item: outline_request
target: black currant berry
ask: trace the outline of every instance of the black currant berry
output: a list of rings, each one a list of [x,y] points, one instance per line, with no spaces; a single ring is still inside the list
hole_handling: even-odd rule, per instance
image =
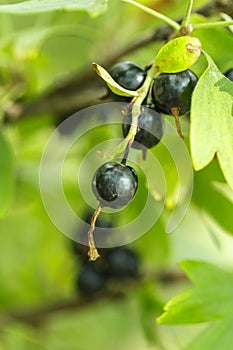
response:
[[[122,247],[118,248],[115,248],[109,252],[109,253],[106,258],[107,274],[108,272],[109,277],[124,278],[130,278],[137,277],[139,268],[139,259],[136,253],[129,249],[127,248]]]
[[[165,114],[172,115],[172,108],[179,108],[179,115],[182,115],[186,113],[190,110],[191,98],[192,93],[198,79],[194,72],[189,69],[178,73],[161,73],[155,78],[152,91],[152,95],[153,101],[155,105],[155,109],[160,112]]]
[[[113,208],[120,208],[124,206],[130,202],[134,196],[136,192],[138,184],[137,174],[134,169],[129,166],[120,163],[114,162],[107,162],[100,167],[96,172],[93,178],[92,183],[92,188],[94,193],[96,197],[100,202],[101,205]]]
[[[88,263],[81,266],[78,277],[77,284],[79,291],[83,294],[90,296],[97,293],[102,291],[105,289],[106,279],[105,275],[102,271],[96,268],[95,264],[91,263]]]
[[[224,74],[229,80],[233,81],[233,68],[231,68],[224,73]]]
[[[163,134],[163,118],[158,112],[154,111],[147,107],[141,106],[141,114],[138,121],[138,126],[136,135],[134,140],[137,142],[133,142],[132,147],[138,149],[143,148],[144,145],[147,148],[151,148],[160,142]],[[131,121],[132,121],[131,110],[126,117],[122,126],[123,134],[125,138],[129,132]]]
[[[134,91],[141,87],[146,77],[146,71],[139,65],[133,62],[129,61],[126,61],[115,64],[111,69],[110,67],[109,73],[112,77],[118,84],[126,89],[130,90],[134,90]],[[109,92],[112,98],[117,101],[130,101],[132,97],[127,97],[114,94],[111,90]]]

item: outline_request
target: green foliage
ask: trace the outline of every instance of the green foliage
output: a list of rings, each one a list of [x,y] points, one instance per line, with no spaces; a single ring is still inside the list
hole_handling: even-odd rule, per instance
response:
[[[58,10],[69,11],[85,10],[92,16],[98,15],[106,10],[107,4],[107,0],[99,0],[94,2],[94,5],[92,0],[75,0],[71,1],[67,0],[57,0],[56,2],[52,2],[48,0],[30,0],[14,4],[4,5],[0,5],[0,13],[4,13],[18,15],[27,15],[40,13],[54,11]]]
[[[1,131],[0,134],[0,195],[0,219],[9,208],[12,202],[14,191],[15,179],[15,175],[14,162],[13,153],[10,145],[8,141],[5,137]]]
[[[225,182],[223,176],[216,160],[207,167],[201,171],[195,173],[194,182],[194,187],[192,200],[196,205],[199,209],[205,211],[209,215],[210,215],[212,220],[217,222],[226,232],[233,234],[233,218],[231,214],[232,212],[232,203],[231,199],[226,197],[219,189],[216,183],[220,183],[222,184]],[[230,187],[226,190],[230,193]],[[203,197],[203,192],[205,194]]]
[[[158,323],[169,324],[190,324],[210,321],[231,316],[233,311],[232,306],[233,278],[233,273],[226,271],[208,263],[197,261],[186,261],[179,264],[185,272],[190,280],[194,283],[194,287],[186,290],[182,292],[168,302],[165,306],[165,312],[158,319]]]
[[[203,322],[214,321],[212,325],[207,328],[188,348],[193,350],[210,348],[213,349],[224,349],[228,350],[232,349],[233,341],[233,336],[231,327],[233,318],[232,319],[233,307],[232,303],[233,283],[233,273],[219,268],[208,263],[197,261],[185,261],[180,264],[190,280],[194,283],[194,287],[187,289],[171,299],[165,306],[165,312],[158,318],[158,322],[162,324],[190,324]]]
[[[200,78],[194,91],[192,99],[191,114],[191,136],[190,134],[191,150],[194,167],[198,171],[210,163],[216,153],[223,173],[229,185],[233,188],[233,137],[232,139],[233,131],[232,98],[233,98],[233,83],[223,76],[210,57],[206,55],[208,62],[208,67]]]

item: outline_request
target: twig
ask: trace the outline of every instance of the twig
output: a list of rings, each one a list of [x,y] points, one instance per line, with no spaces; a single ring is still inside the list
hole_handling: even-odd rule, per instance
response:
[[[51,316],[59,312],[68,311],[75,311],[84,309],[90,307],[94,304],[102,301],[110,300],[119,301],[125,298],[129,289],[135,290],[136,287],[140,287],[143,282],[152,281],[159,281],[164,284],[168,284],[180,282],[187,281],[186,275],[181,272],[154,272],[143,274],[136,279],[128,281],[128,283],[124,282],[121,289],[119,286],[116,291],[116,286],[114,286],[114,289],[108,289],[101,293],[92,297],[87,297],[81,296],[68,300],[63,300],[55,302],[49,305],[25,311],[25,310],[20,311],[20,310],[4,312],[0,313],[0,327],[7,325],[14,322],[20,322],[36,327],[38,326],[48,319]]]

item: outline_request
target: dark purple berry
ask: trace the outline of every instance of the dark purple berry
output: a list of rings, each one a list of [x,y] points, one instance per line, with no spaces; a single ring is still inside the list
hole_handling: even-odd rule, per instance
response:
[[[186,113],[190,110],[191,100],[192,93],[196,84],[198,79],[194,72],[189,69],[178,73],[161,73],[155,78],[152,90],[152,95],[153,101],[155,105],[155,109],[160,112],[165,114],[172,115],[172,108],[179,108],[179,115],[182,115]]]
[[[107,162],[100,167],[96,172],[93,178],[92,183],[92,188],[96,198],[100,201],[101,205],[113,208],[120,208],[124,206],[130,202],[134,196],[136,192],[138,186],[138,182],[137,175],[134,169],[129,166],[120,163],[114,162]]]
[[[106,282],[106,278],[103,272],[97,268],[93,262],[91,262],[81,266],[78,277],[77,282],[77,284],[79,291],[87,296],[91,296],[95,294],[104,290],[105,288]]]
[[[132,147],[138,149],[145,147],[147,148],[151,148],[160,142],[163,135],[163,119],[161,115],[157,112],[147,107],[143,106],[141,108],[141,114],[138,121],[138,126],[136,135],[134,140],[137,142],[133,142]],[[125,138],[129,131],[132,119],[131,112],[130,110],[126,117],[122,126],[123,134]]]
[[[130,90],[134,90],[134,91],[141,87],[146,77],[146,70],[139,65],[133,62],[129,61],[124,61],[114,65],[113,67],[109,69],[109,73],[112,77],[118,84],[126,89]],[[128,97],[117,95],[110,90],[109,92],[112,98],[116,101],[130,101],[132,97]]]
[[[132,278],[137,277],[139,268],[139,259],[137,254],[131,250],[127,248],[121,247],[117,248],[115,248],[110,251],[106,258],[107,274],[108,272],[109,277],[122,278]]]

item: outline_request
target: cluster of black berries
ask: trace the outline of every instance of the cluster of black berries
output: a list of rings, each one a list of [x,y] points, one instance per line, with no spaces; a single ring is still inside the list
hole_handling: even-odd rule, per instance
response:
[[[163,119],[159,112],[170,114],[174,114],[173,108],[178,109],[177,116],[186,113],[190,107],[191,95],[197,80],[196,76],[190,69],[182,72],[174,74],[161,74],[156,77],[150,90],[149,95],[140,107],[140,115],[138,121],[137,131],[132,145],[130,144],[126,147],[125,154],[121,162],[110,161],[102,165],[95,173],[92,182],[92,189],[99,203],[98,207],[92,218],[93,224],[88,234],[89,238],[89,256],[91,260],[96,260],[99,254],[95,247],[93,236],[94,227],[96,218],[102,207],[121,208],[129,203],[135,195],[138,185],[138,178],[135,170],[126,164],[129,149],[131,146],[143,150],[144,155],[147,148],[151,148],[159,143],[163,135]],[[112,67],[109,72],[113,79],[121,86],[129,90],[136,90],[140,88],[145,80],[149,67],[144,69],[138,65],[129,61],[119,63]],[[122,127],[124,138],[128,134],[132,120],[132,105],[129,103]],[[110,96],[117,101],[130,102],[131,98],[116,95],[109,91]],[[147,101],[154,101],[148,105]]]
[[[87,253],[88,249],[87,234],[84,227],[76,233],[74,238],[79,239],[83,244],[73,241],[72,244],[73,251],[76,257],[80,260],[81,264],[77,277],[77,281],[76,281],[79,292],[84,295],[90,297],[95,296],[99,293],[105,291],[109,282],[125,280],[126,279],[133,279],[138,277],[139,265],[139,259],[137,254],[130,249],[125,247],[107,248],[100,248],[101,259],[94,263],[88,260]],[[96,243],[103,243],[111,234],[111,229],[112,227],[110,223],[103,220],[97,219],[96,226]],[[89,225],[91,220],[91,215],[88,215],[85,220]]]
[[[148,148],[155,146],[160,140],[163,134],[163,122],[160,113],[177,116],[186,114],[190,109],[191,99],[192,93],[198,79],[194,72],[188,69],[178,73],[162,73],[155,77],[150,91],[143,104],[150,108],[142,108],[142,112],[139,118],[138,130],[135,139],[138,143]],[[144,68],[133,62],[129,61],[125,61],[117,64],[112,67],[109,72],[113,79],[121,86],[129,90],[136,90],[140,88],[145,80],[148,71],[148,67]],[[126,116],[123,126],[123,132],[124,136],[129,132],[130,114]],[[110,92],[109,95],[116,101],[130,101],[131,98],[119,96]],[[151,129],[151,133],[147,131]]]
[[[189,69],[176,73],[161,73],[155,78],[149,94],[143,104],[150,108],[141,107],[141,114],[138,123],[138,128],[133,147],[136,148],[151,148],[159,142],[163,135],[163,120],[160,113],[177,117],[186,114],[190,109],[192,93],[197,83],[198,79],[195,73]],[[115,81],[124,88],[126,89],[135,91],[141,87],[146,78],[148,67],[144,68],[133,62],[129,61],[123,61],[113,66],[109,71],[110,74]],[[122,127],[124,137],[128,134],[131,120],[131,110],[130,108]],[[114,94],[110,89],[108,89],[110,97],[115,101],[130,102],[131,97],[126,97]],[[224,74],[229,80],[233,81],[233,69],[229,69]],[[151,101],[148,104],[147,100]]]
[[[172,115],[176,118],[176,124],[178,133],[183,137],[179,124],[178,117],[187,113],[190,109],[192,92],[198,80],[197,75],[189,69],[176,73],[162,73],[156,76],[150,89],[148,95],[140,108],[141,113],[139,117],[137,130],[132,147],[142,149],[143,153],[147,148],[151,148],[160,142],[163,135],[163,119],[160,113]],[[135,195],[138,185],[138,178],[135,170],[126,164],[130,144],[121,162],[110,161],[99,167],[94,175],[92,182],[92,189],[99,203],[98,207],[92,218],[92,224],[88,234],[89,238],[89,254],[90,260],[95,260],[100,256],[94,245],[93,233],[96,219],[103,207],[121,208],[129,203]],[[115,81],[124,88],[131,90],[137,90],[142,86],[147,74],[149,67],[143,68],[131,61],[126,61],[115,65],[108,71]],[[124,138],[128,134],[132,119],[132,105],[129,103],[126,116],[122,126]],[[109,91],[110,96],[117,101],[125,101],[130,102],[131,98],[119,96]],[[228,70],[225,74],[228,78],[232,80],[232,70]]]

